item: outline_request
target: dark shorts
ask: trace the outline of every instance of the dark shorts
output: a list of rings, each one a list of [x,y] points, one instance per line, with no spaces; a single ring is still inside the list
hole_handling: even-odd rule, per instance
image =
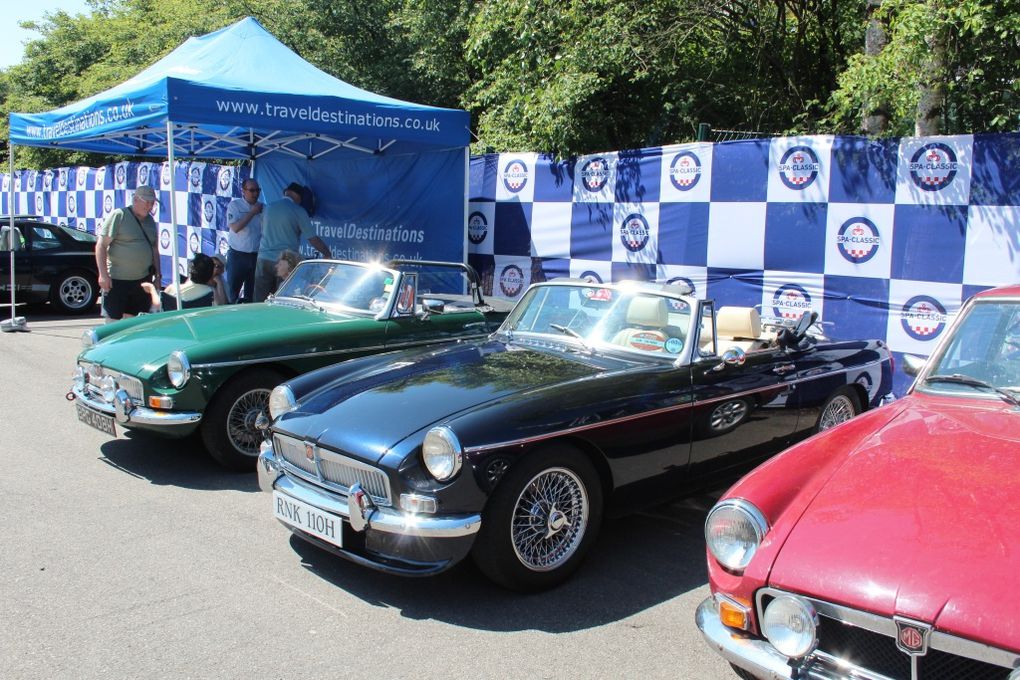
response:
[[[136,315],[150,310],[152,303],[150,295],[142,288],[141,284],[149,279],[133,280],[123,280],[111,279],[111,290],[105,294],[103,305],[104,314],[111,319],[121,319],[126,314]]]

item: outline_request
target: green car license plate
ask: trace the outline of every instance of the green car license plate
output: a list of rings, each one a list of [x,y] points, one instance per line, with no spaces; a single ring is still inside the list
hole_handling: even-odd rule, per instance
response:
[[[83,422],[95,428],[112,436],[116,437],[115,421],[113,417],[93,410],[80,403],[76,403],[78,419]]]

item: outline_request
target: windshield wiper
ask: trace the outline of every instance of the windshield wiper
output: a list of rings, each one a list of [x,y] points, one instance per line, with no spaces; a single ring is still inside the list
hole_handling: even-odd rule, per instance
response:
[[[925,383],[943,383],[956,384],[994,391],[1005,401],[1014,406],[1020,407],[1020,399],[1011,391],[1007,389],[994,386],[988,383],[978,379],[960,374],[956,373],[952,374],[946,374],[929,376],[925,379]]]
[[[589,353],[593,353],[592,347],[588,344],[583,336],[573,329],[559,324],[550,323],[549,327],[561,333],[569,335],[577,339],[584,349]]]

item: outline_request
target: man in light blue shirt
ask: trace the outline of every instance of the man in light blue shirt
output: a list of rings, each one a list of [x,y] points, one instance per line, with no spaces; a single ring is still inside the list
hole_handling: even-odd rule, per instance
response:
[[[256,264],[262,233],[262,211],[264,206],[259,200],[260,188],[256,180],[248,178],[242,185],[242,198],[232,200],[228,205],[226,213],[228,227],[227,282],[227,296],[230,303],[240,301],[238,297],[243,284],[244,292],[243,302],[251,302],[254,297],[254,283]]]
[[[284,191],[284,197],[266,206],[262,216],[262,239],[259,246],[255,276],[255,302],[262,302],[275,291],[279,283],[276,276],[275,267],[276,261],[284,250],[299,252],[300,241],[303,236],[324,258],[330,258],[331,254],[327,246],[315,232],[308,214],[301,204],[301,198],[304,187],[297,183],[291,183]]]

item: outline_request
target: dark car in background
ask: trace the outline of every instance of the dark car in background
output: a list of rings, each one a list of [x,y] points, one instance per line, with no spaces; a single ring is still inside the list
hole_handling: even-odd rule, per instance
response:
[[[711,485],[757,463],[800,438],[835,425],[882,403],[891,391],[890,351],[879,341],[826,342],[809,336],[813,313],[794,326],[767,330],[753,308],[715,307],[714,301],[694,299],[677,286],[634,282],[606,285],[567,279],[532,286],[496,333],[487,339],[387,354],[315,371],[276,387],[268,403],[273,420],[257,466],[262,489],[273,493],[273,515],[299,537],[356,562],[392,573],[418,576],[443,571],[471,553],[487,577],[509,588],[525,591],[551,587],[571,574],[593,543],[604,513],[620,513]]]
[[[15,234],[14,244],[15,301],[19,303],[37,303],[50,302],[58,312],[66,314],[83,314],[93,310],[99,298],[98,270],[94,254],[96,237],[90,233],[48,223],[42,218],[34,216],[16,216],[14,220]],[[11,273],[10,268],[10,216],[0,217],[0,300],[10,302]]]

